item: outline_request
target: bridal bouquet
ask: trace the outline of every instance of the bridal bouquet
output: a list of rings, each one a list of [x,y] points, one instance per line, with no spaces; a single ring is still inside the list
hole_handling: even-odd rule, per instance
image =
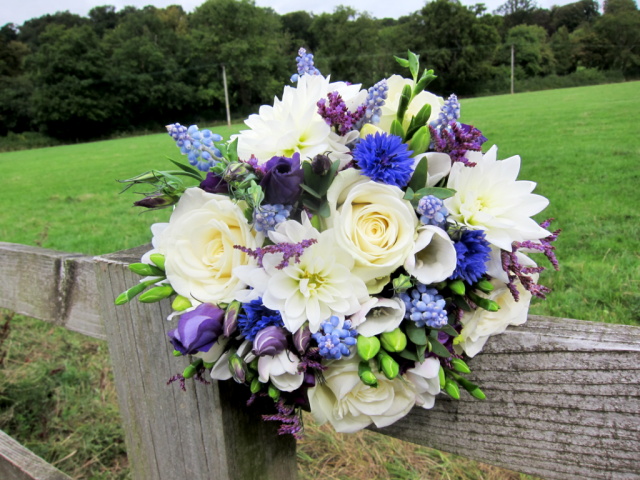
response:
[[[544,298],[549,289],[537,283],[542,269],[526,253],[543,252],[557,270],[553,243],[560,231],[549,232],[549,221],[539,224],[530,218],[548,206],[548,199],[532,193],[536,183],[518,180],[520,157],[498,160],[496,146],[481,152],[486,139],[477,128],[460,122],[460,104],[454,94],[446,100],[424,90],[435,77],[430,69],[420,74],[419,57],[409,51],[408,59],[396,59],[413,77],[390,76],[366,90],[346,82],[332,82],[315,68],[312,55],[300,48],[297,71],[281,97],[244,121],[248,128],[227,141],[208,130],[174,124],[166,127],[189,164],[171,160],[179,170],[147,172],[124,182],[155,188],[135,205],[150,208],[174,207],[169,223],[152,225],[153,249],[129,269],[146,277],[116,299],[122,305],[139,294],[139,302],[153,302],[174,296],[171,321],[177,325],[167,334],[177,356],[190,356],[192,364],[169,381],[179,381],[183,389],[187,378],[223,380],[232,379],[247,386],[248,405],[261,396],[273,398],[274,412],[265,412],[264,419],[282,421],[280,432],[302,435],[301,409],[309,410],[319,423],[330,422],[338,432],[355,432],[371,424],[386,427],[407,414],[416,405],[429,410],[441,392],[457,400],[464,390],[480,401],[486,397],[481,388],[463,376],[471,372],[464,359],[479,354],[489,337],[504,332],[507,326],[524,324],[532,296]]]

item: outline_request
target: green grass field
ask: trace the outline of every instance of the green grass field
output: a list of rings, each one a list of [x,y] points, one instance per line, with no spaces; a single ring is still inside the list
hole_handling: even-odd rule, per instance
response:
[[[524,160],[520,178],[538,182],[537,192],[551,199],[551,205],[538,219],[557,218],[552,227],[564,229],[557,243],[561,272],[543,272],[541,281],[554,289],[546,302],[534,301],[532,313],[640,326],[640,146],[637,129],[640,113],[640,82],[616,84],[463,100],[461,121],[474,124],[499,148],[499,159],[518,154]],[[149,169],[171,169],[165,155],[178,158],[180,154],[167,135],[150,136],[0,154],[3,194],[0,198],[0,241],[37,245],[50,249],[97,254],[129,248],[149,241],[149,224],[168,219],[168,211],[139,214],[129,206],[136,197],[127,193],[118,195],[120,185],[114,182]],[[1,351],[6,352],[0,377],[0,428],[75,478],[127,478],[128,472],[105,344],[33,320],[15,317]],[[520,475],[365,432],[354,436],[334,435],[326,428],[310,427],[299,449],[301,478],[384,478],[517,479]],[[239,125],[230,130],[224,127],[214,129],[226,137],[240,129]]]

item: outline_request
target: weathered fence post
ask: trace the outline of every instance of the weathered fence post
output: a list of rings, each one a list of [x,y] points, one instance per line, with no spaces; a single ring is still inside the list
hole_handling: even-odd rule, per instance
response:
[[[187,478],[197,480],[293,479],[297,477],[295,439],[290,436],[278,436],[274,422],[263,423],[256,410],[246,408],[247,391],[236,387],[233,381],[206,385],[189,381],[186,394],[177,385],[167,386],[167,380],[189,364],[188,358],[176,358],[166,336],[171,324],[165,320],[171,310],[169,300],[154,304],[145,304],[135,301],[123,306],[115,307],[114,300],[119,294],[137,283],[140,278],[128,271],[127,264],[137,262],[148,246],[135,249],[96,258],[96,273],[103,317],[113,367],[121,414],[126,432],[127,450],[135,480],[143,480]]]

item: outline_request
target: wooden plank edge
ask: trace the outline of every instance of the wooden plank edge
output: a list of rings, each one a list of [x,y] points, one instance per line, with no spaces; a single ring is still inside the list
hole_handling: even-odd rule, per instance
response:
[[[71,480],[71,478],[23,446],[18,442],[4,432],[0,430],[0,477],[4,480]]]

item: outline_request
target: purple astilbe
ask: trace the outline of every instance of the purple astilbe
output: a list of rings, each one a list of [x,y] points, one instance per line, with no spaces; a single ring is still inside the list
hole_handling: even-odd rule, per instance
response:
[[[316,369],[321,371],[325,371],[328,367],[321,363],[322,358],[319,352],[319,347],[312,347],[307,350],[305,354],[301,356],[301,359],[298,365],[298,372],[307,372],[308,369]]]
[[[443,128],[437,129],[430,125],[429,128],[435,151],[448,154],[451,158],[452,162],[462,162],[465,166],[472,167],[477,164],[473,162],[469,162],[465,155],[469,151],[481,151],[482,145],[486,139],[479,130],[472,126],[458,123],[451,121],[447,128]]]
[[[175,382],[175,381],[179,381],[179,385],[181,389],[185,392],[186,392],[185,380],[184,376],[180,373],[173,376],[167,381],[166,385],[169,385]]]
[[[259,180],[260,180],[265,176],[266,172],[262,166],[259,163],[258,159],[252,154],[249,160],[241,160],[240,158],[239,162],[244,163],[252,167],[253,171],[257,175]]]
[[[283,423],[279,426],[278,435],[292,434],[296,439],[301,439],[303,427],[299,411],[296,411],[296,406],[285,406],[282,400],[275,403],[278,413],[274,415],[263,415],[262,417],[264,421],[279,421]]]
[[[297,243],[282,243],[274,245],[270,245],[265,247],[259,247],[254,250],[240,245],[234,245],[234,249],[240,250],[253,258],[257,259],[260,267],[263,267],[262,262],[265,255],[268,254],[283,253],[283,259],[280,264],[276,266],[276,269],[281,270],[288,266],[291,258],[294,258],[294,263],[300,263],[300,258],[303,254],[305,249],[317,243],[317,240],[313,239],[307,239]]]
[[[342,98],[336,91],[328,94],[329,101],[327,106],[327,100],[323,98],[317,102],[318,112],[329,126],[335,128],[336,132],[343,136],[353,129],[358,122],[363,118],[366,112],[366,105],[359,105],[355,112],[350,112]]]
[[[557,238],[561,231],[559,228],[549,236],[537,241],[513,242],[512,247],[512,252],[501,250],[502,269],[507,273],[509,280],[509,284],[507,285],[513,296],[515,301],[519,301],[519,293],[515,284],[516,280],[519,280],[525,289],[535,296],[542,299],[546,299],[546,294],[551,292],[551,289],[545,286],[537,284],[530,275],[544,271],[546,267],[531,267],[523,266],[518,262],[516,253],[519,249],[524,248],[536,250],[545,254],[556,270],[560,269],[554,252],[556,247],[551,245]],[[539,225],[543,228],[547,228],[553,219],[549,219]]]

